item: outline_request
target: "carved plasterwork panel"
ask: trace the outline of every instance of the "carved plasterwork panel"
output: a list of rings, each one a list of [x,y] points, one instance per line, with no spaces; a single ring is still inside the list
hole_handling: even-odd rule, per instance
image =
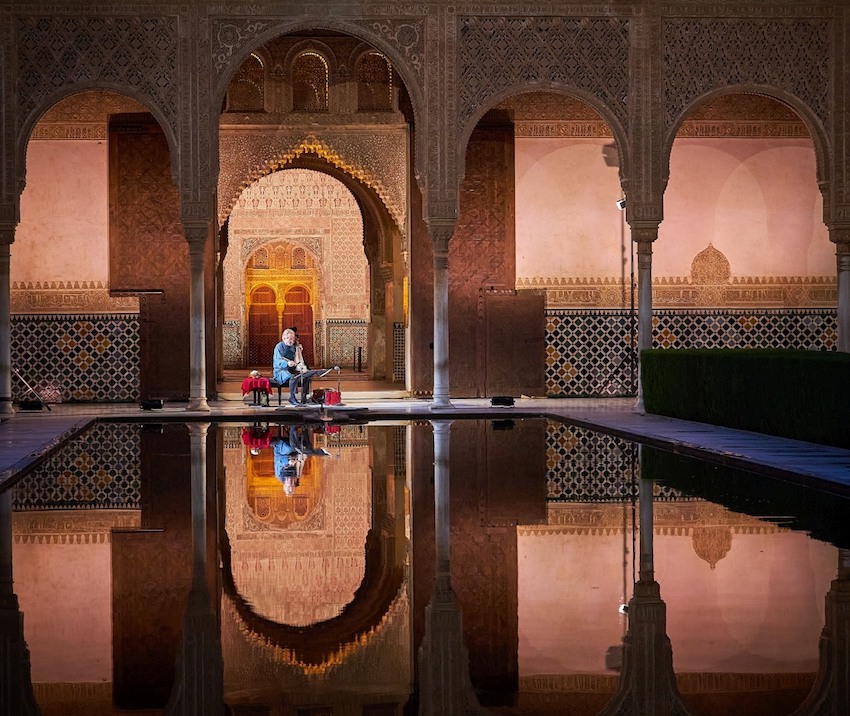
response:
[[[317,137],[298,130],[260,131],[222,131],[220,139],[221,170],[218,187],[219,205],[219,222],[223,223],[236,203],[244,187],[262,177],[283,168],[305,153],[319,156],[345,171],[374,190],[387,208],[400,230],[406,225],[407,199],[407,134],[404,128],[382,128],[376,131],[362,130],[325,130]]]
[[[106,83],[126,87],[138,96],[147,98],[172,127],[176,126],[178,99],[178,18],[170,16],[117,16],[83,17],[79,15],[62,16],[22,16],[17,18],[18,80],[18,101],[21,118],[25,117],[58,88],[71,86],[77,83]]]
[[[664,65],[666,100],[665,120],[668,131],[692,102],[713,90],[745,84],[779,88],[797,97],[807,105],[826,127],[830,127],[831,34],[829,20],[823,19],[666,18],[663,25]]]
[[[108,116],[112,114],[147,112],[147,108],[142,104],[122,95],[107,91],[90,91],[76,94],[64,99],[46,111],[34,128],[30,136],[31,140],[93,140],[104,141],[108,139]]]
[[[419,79],[418,88],[421,92],[425,53],[424,15],[428,12],[425,5],[384,4],[373,8],[360,8],[359,17],[349,19],[350,24],[363,29],[362,38],[380,50],[393,48],[394,64],[405,77],[413,76]],[[233,17],[232,13],[240,11],[238,7],[214,7],[210,8],[211,14],[228,13],[230,17],[214,19],[210,22],[211,48],[214,72],[220,79],[230,70],[232,58],[245,48],[256,43],[257,36],[268,34],[276,26],[281,24],[281,19],[265,17]],[[322,18],[322,25],[333,27],[342,32],[351,32],[353,28],[338,20],[346,15],[345,8],[339,6],[338,11]],[[281,25],[281,33],[291,31],[289,27]],[[404,59],[404,67],[399,67],[400,59]]]
[[[628,36],[629,22],[626,18],[594,17],[484,17],[465,16],[458,19],[459,47],[458,113],[462,125],[492,98],[511,88],[546,82],[580,90],[601,100],[625,126],[627,112],[629,43]]]

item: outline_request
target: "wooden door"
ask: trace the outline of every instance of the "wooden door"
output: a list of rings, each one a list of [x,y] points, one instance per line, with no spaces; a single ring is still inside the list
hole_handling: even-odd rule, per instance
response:
[[[484,305],[485,381],[484,392],[485,396],[503,395],[517,397],[524,395],[542,397],[546,395],[545,378],[545,304],[543,295],[524,292],[483,292],[482,298]]]
[[[313,314],[309,290],[302,286],[293,286],[286,290],[282,324],[283,329],[290,327],[294,327],[302,344],[304,360],[309,367],[320,367],[315,365]]]
[[[257,366],[270,370],[274,348],[280,338],[275,291],[267,286],[261,286],[253,290],[248,310],[248,350],[247,361],[249,367]]]

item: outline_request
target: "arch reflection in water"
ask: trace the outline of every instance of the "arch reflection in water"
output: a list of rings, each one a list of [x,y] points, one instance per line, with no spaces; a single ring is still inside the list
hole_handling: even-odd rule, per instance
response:
[[[445,688],[456,697],[440,708],[516,715],[589,714],[649,708],[662,712],[774,714],[840,712],[846,703],[847,582],[846,503],[749,476],[739,478],[702,466],[712,479],[702,479],[694,466],[589,430],[538,420],[482,421],[437,418],[419,423],[314,426],[298,486],[288,495],[274,473],[274,437],[283,434],[291,447],[290,426],[214,425],[202,439],[202,425],[102,425],[64,448],[3,495],[3,639],[5,644],[3,674],[19,673],[18,690],[1,690],[2,706],[27,709],[27,650],[34,693],[41,714],[105,716],[129,709],[185,714],[206,698],[205,714],[224,705],[237,714],[427,713],[426,688]],[[624,659],[619,664],[611,647],[622,644]],[[451,594],[452,610],[443,611],[442,595]],[[449,688],[438,678],[450,663]],[[296,496],[306,497],[305,507],[292,507]]]

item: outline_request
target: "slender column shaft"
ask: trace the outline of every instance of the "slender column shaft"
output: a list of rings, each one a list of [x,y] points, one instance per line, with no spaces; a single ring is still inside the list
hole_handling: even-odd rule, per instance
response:
[[[0,233],[0,414],[14,414],[11,389],[11,292],[10,269],[10,251],[14,233],[14,228],[1,228]]]
[[[652,241],[637,241],[638,285],[638,351],[651,348],[652,344]]]
[[[208,230],[206,226],[200,227],[192,227],[185,230],[189,244],[190,272],[190,400],[187,409],[193,411],[209,411],[206,389],[205,312],[205,300],[204,296],[206,243],[208,239]]]
[[[838,296],[837,311],[838,350],[844,352],[850,352],[850,243],[838,243],[836,247]]]
[[[657,227],[653,229],[633,229],[632,236],[636,246],[638,273],[638,339],[637,343],[638,361],[638,392],[635,410],[642,413],[644,409],[644,398],[641,377],[641,365],[639,356],[641,351],[652,347],[652,242],[657,236]]]
[[[449,397],[449,345],[448,244],[454,229],[454,222],[432,221],[429,225],[429,232],[433,245],[434,269],[434,330],[433,353],[434,358],[433,395],[432,408],[452,407]]]

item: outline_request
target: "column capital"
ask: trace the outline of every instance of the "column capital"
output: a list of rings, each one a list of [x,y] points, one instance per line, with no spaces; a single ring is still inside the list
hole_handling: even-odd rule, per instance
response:
[[[443,253],[448,251],[448,244],[454,232],[457,218],[431,218],[427,220],[428,232],[433,244],[434,253]]]
[[[850,226],[842,224],[838,225],[833,224],[828,227],[828,236],[830,240],[837,245],[836,253],[847,251],[850,246]]]
[[[638,245],[638,250],[640,253],[642,245],[645,251],[651,251],[651,245],[658,237],[658,224],[636,224],[634,223],[630,225],[631,229],[631,237]]]
[[[184,220],[183,225],[184,235],[191,247],[203,247],[211,237],[211,221]]]
[[[0,220],[0,245],[10,245],[14,242],[17,224],[18,223]]]

